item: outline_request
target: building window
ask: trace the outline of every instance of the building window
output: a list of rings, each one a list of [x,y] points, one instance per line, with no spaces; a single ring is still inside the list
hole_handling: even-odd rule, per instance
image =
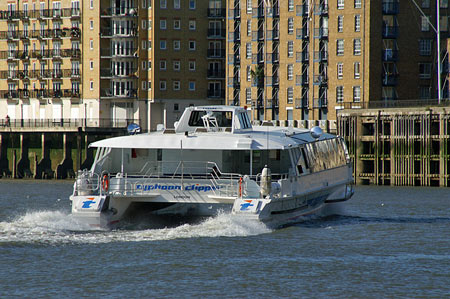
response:
[[[344,0],[338,0],[337,3],[337,8],[340,9],[344,9]]]
[[[166,19],[160,19],[160,29],[162,30],[166,30],[167,28],[167,24]]]
[[[173,49],[177,51],[180,50],[180,40],[174,40],[173,43]]]
[[[166,60],[160,60],[160,70],[166,70],[167,68],[167,64]]]
[[[288,57],[293,57],[293,54],[294,50],[293,52],[294,45],[293,41],[288,41]]]
[[[189,63],[189,71],[195,71],[196,67],[196,61],[194,60],[190,60]]]
[[[94,82],[92,81],[90,81],[90,90],[93,90],[94,88]]]
[[[174,60],[173,63],[173,70],[176,71],[180,71],[181,67],[181,64],[179,60]]]
[[[148,86],[147,84],[148,87],[149,92],[152,88],[152,81],[148,81]]]
[[[93,30],[94,28],[94,21],[92,20],[90,20],[90,29]]]
[[[288,0],[288,11],[294,11],[294,0]]]
[[[179,19],[174,19],[173,25],[173,29],[176,30],[180,30],[181,28],[181,20]]]
[[[247,13],[247,14],[251,14],[252,12],[252,0],[247,0],[246,4],[247,3],[246,7]]]
[[[165,90],[167,89],[167,85],[166,80],[160,80],[160,90]]]
[[[246,57],[247,59],[251,59],[252,57],[252,44],[250,43],[246,43]]]
[[[145,90],[147,89],[147,81],[142,81],[142,89]]]
[[[431,63],[419,63],[419,78],[422,79],[430,79],[431,77]]]
[[[141,6],[142,8],[146,8],[146,0],[142,0],[142,5]],[[152,0],[150,0],[150,1],[151,1]]]
[[[432,40],[428,39],[422,39],[420,40],[419,41],[419,54],[422,56],[429,56],[431,55],[432,45]]]
[[[94,62],[92,61],[90,61],[90,69],[93,70],[94,68]]]
[[[288,18],[288,34],[293,34],[294,30],[294,19],[292,18]]]
[[[293,87],[288,87],[287,90],[287,102],[288,104],[292,104],[293,102]]]
[[[174,0],[174,9],[180,9],[180,0]]]
[[[446,8],[444,9],[448,8],[448,0],[440,0],[440,8]]]
[[[293,80],[293,66],[292,64],[288,64],[287,67],[287,80]]]
[[[247,23],[247,36],[251,36],[251,20],[248,20]]]
[[[421,31],[425,32],[429,31],[429,21],[430,17],[428,16],[421,16]]]
[[[337,28],[338,32],[343,32],[344,24],[343,25],[344,19],[345,18],[341,15],[339,15],[337,21]]]
[[[246,104],[251,104],[252,99],[251,98],[251,88],[246,88]]]
[[[152,48],[152,41],[150,40],[149,39],[147,43],[148,45],[148,50],[151,50]]]
[[[94,41],[92,40],[90,40],[90,50],[93,50],[94,48]]]
[[[430,8],[430,0],[422,0],[422,5],[421,3],[422,8]]]
[[[188,85],[189,91],[195,91],[195,86],[196,88],[195,84],[195,81],[189,81]]]
[[[160,8],[162,9],[166,9],[167,7],[167,0],[160,0]]]
[[[145,70],[146,70],[147,66],[147,61],[143,60],[145,61],[142,61],[142,69]]]
[[[174,82],[173,80],[173,90],[180,90],[180,82],[179,80],[175,80]]]
[[[189,20],[189,30],[196,30],[196,20]]]
[[[162,50],[166,50],[167,48],[167,44],[166,40],[160,40],[160,49]],[[144,48],[145,50],[145,47]]]
[[[360,32],[360,27],[361,23],[360,20],[361,22],[360,17],[362,16],[358,15],[355,15],[355,32]]]
[[[246,73],[247,81],[249,82],[251,81],[252,75],[251,66],[247,66]]]
[[[189,0],[189,9],[193,10],[196,9],[196,0]]]
[[[196,42],[191,40],[189,42],[189,50],[192,51],[196,50]]]
[[[355,79],[359,79],[360,77],[360,64],[359,62],[355,62],[354,65],[354,77]]]
[[[354,39],[354,55],[361,55],[361,39]]]
[[[338,63],[337,66],[337,79],[343,79],[343,63]]]
[[[337,86],[336,89],[336,102],[343,102],[344,100],[344,90],[343,86]]]
[[[361,87],[359,86],[354,86],[353,89],[353,102],[360,102],[361,98]]]
[[[337,42],[337,50],[336,54],[339,56],[345,55],[344,54],[344,40],[342,39],[338,39]]]
[[[361,8],[362,7],[361,2],[363,1],[359,0],[354,0],[354,8]]]
[[[94,0],[90,0],[90,9],[93,9],[94,7]]]
[[[147,66],[148,64],[148,70],[151,70],[152,68],[152,62],[153,61],[149,60]]]

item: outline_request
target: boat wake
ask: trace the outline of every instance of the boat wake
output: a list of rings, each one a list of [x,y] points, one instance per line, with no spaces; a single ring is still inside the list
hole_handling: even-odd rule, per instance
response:
[[[221,213],[214,217],[204,219],[203,221],[197,223],[185,224],[173,227],[167,227],[155,229],[139,229],[139,225],[131,229],[101,230],[94,230],[82,223],[78,222],[68,214],[58,211],[42,211],[38,212],[34,211],[18,217],[9,222],[0,222],[0,247],[11,245],[14,246],[30,243],[37,244],[69,244],[92,243],[127,242],[152,241],[169,240],[187,238],[218,237],[228,237],[249,236],[263,234],[272,231],[262,223],[257,221],[250,221],[238,218],[229,213]]]

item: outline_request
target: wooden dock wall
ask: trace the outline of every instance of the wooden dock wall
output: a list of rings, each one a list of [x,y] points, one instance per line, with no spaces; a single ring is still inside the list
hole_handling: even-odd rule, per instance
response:
[[[349,147],[349,152],[354,162],[354,175],[356,184],[367,184],[401,186],[450,186],[450,152],[449,148],[450,128],[450,107],[437,107],[420,109],[413,108],[405,109],[363,110],[344,110],[338,114],[337,125],[337,133],[344,137]]]

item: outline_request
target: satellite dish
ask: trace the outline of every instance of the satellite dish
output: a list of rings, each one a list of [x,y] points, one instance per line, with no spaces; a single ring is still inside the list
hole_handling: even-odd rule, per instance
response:
[[[141,132],[141,129],[139,125],[134,123],[130,123],[132,124],[128,125],[127,130],[129,134],[129,135],[133,135],[137,134]]]
[[[323,133],[322,129],[320,127],[316,126],[315,126],[311,128],[310,133],[312,137],[316,139],[320,138]]]

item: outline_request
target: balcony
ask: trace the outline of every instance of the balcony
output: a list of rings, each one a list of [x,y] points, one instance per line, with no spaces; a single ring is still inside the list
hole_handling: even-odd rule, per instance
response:
[[[277,76],[267,76],[266,78],[267,82],[267,86],[278,86],[279,84],[279,77]]]
[[[296,52],[296,62],[298,63],[302,62],[300,63],[305,63],[309,62],[309,52],[307,51],[304,51],[300,52]]]
[[[237,89],[241,88],[240,87],[240,79],[237,77],[228,77],[228,79],[227,86],[230,87]]]
[[[240,40],[240,33],[239,31],[235,31],[233,32],[229,32],[228,35],[228,41],[231,42],[239,42]]]
[[[39,89],[20,89],[16,90],[0,90],[0,99],[17,99],[22,98],[20,99],[27,98],[81,98],[79,90],[64,89],[57,90]]]
[[[399,74],[388,73],[384,73],[383,75],[382,73],[382,85],[385,86],[395,86],[398,84],[398,80]]]
[[[114,7],[116,8],[106,8],[101,11],[100,16],[101,17],[137,17],[138,15],[138,10],[139,9],[135,8],[134,8]]]
[[[259,30],[257,31],[252,31],[252,41],[260,41],[264,40],[264,32],[263,30]]]
[[[114,90],[109,88],[108,88],[104,89],[100,89],[100,97],[103,98],[131,98],[136,99],[137,97],[137,89]]]
[[[385,15],[395,15],[399,13],[399,3],[398,1],[392,2],[394,1],[383,1],[382,6],[382,13]]]
[[[231,64],[240,65],[241,59],[240,60],[240,55],[238,54],[229,54],[228,57],[228,64]]]
[[[295,84],[298,86],[307,86],[309,83],[309,79],[308,74],[303,74],[301,75],[296,75],[296,79]]]
[[[382,58],[383,62],[396,62],[398,59],[398,50],[390,49],[386,49],[382,50]]]
[[[296,98],[295,101],[295,108],[297,109],[304,108],[308,108],[309,104],[308,102],[309,102],[307,97],[303,98]]]
[[[296,5],[296,15],[299,16],[308,16],[309,9],[308,5]]]
[[[117,71],[111,68],[103,68],[101,69],[100,70],[100,76],[102,79],[113,78],[126,78],[128,77],[133,79],[137,77],[136,73],[138,69],[134,68],[128,68],[122,69],[119,71]]]
[[[314,54],[314,62],[326,62],[328,59],[328,51],[323,50],[321,51],[315,51]]]
[[[225,49],[207,49],[207,58],[212,59],[224,59],[225,57]]]
[[[119,49],[105,48],[100,48],[100,56],[104,58],[118,57],[131,58],[137,58],[137,48],[123,48]]]
[[[264,8],[263,6],[259,6],[257,7],[253,7],[252,10],[252,17],[255,18],[264,18],[265,14]]]
[[[241,17],[240,13],[240,9],[241,8],[238,7],[234,8],[228,9],[228,18],[231,19],[239,19]]]
[[[322,86],[327,85],[327,76],[325,75],[314,75],[313,84],[316,85],[320,85]]]
[[[263,53],[259,53],[257,54],[252,54],[252,64],[255,64],[264,63],[264,57]]]
[[[320,39],[324,38],[328,38],[328,28],[314,28],[314,38],[318,38]]]
[[[297,28],[296,31],[296,39],[305,39],[309,38],[309,33],[308,28],[304,27],[302,28]]]
[[[216,18],[222,19],[220,18],[225,18],[226,13],[226,9],[224,8],[208,8],[207,13],[207,17],[213,19],[218,19]]]
[[[225,34],[225,29],[215,28],[208,28],[207,31],[207,38],[220,39],[224,39],[226,35]]]
[[[277,52],[273,52],[275,53],[267,53],[266,57],[266,61],[268,64],[275,63],[279,63],[279,53]]]
[[[272,30],[268,30],[267,33],[267,40],[278,40],[279,38],[279,31],[278,29],[274,29]]]
[[[318,4],[316,4],[314,8],[314,14],[317,15],[327,15],[328,13],[328,4],[322,3]]]
[[[384,25],[382,28],[382,37],[385,38],[391,39],[392,38],[397,38],[398,36],[398,26],[394,25],[395,26],[388,26]]]
[[[224,98],[225,96],[225,90],[223,89],[208,89],[207,92],[207,98]]]
[[[314,98],[313,100],[313,104],[314,108],[326,108],[327,106],[327,101],[328,103],[326,96],[325,96],[318,98]]]
[[[207,78],[210,79],[225,79],[225,70],[209,69],[207,69]]]
[[[36,19],[63,18],[67,18],[80,17],[81,13],[80,9],[76,8],[64,8],[60,9],[56,9],[32,10],[4,11],[0,11],[0,20],[5,20],[14,21],[30,19]]]

